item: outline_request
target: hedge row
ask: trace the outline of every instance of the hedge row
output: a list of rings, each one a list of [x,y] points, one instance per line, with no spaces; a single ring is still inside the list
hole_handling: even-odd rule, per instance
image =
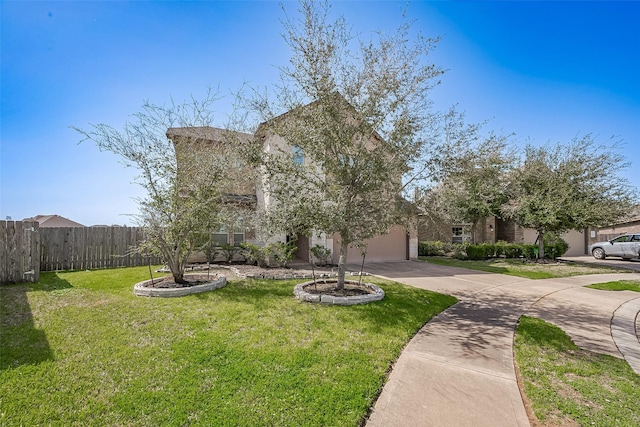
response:
[[[438,256],[451,255],[456,258],[475,260],[482,260],[496,257],[515,258],[523,257],[529,259],[534,259],[538,257],[538,246],[531,244],[522,244],[503,242],[501,241],[494,244],[490,243],[472,244],[465,243],[459,244],[434,241],[428,241],[424,242],[419,242],[418,251],[419,256]],[[554,259],[565,254],[568,249],[568,245],[565,241],[561,240],[554,243],[545,243],[545,257]]]

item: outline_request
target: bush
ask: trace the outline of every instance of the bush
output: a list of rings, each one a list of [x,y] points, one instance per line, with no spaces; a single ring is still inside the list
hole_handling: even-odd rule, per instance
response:
[[[216,248],[216,255],[219,254],[223,256],[226,262],[230,264],[233,260],[234,257],[236,253],[240,252],[241,248],[237,246],[233,246],[228,244],[226,244]]]
[[[482,260],[486,259],[486,250],[485,246],[480,244],[475,244],[477,245],[469,245],[466,249],[466,253],[469,260]]]
[[[286,267],[287,263],[295,258],[295,255],[297,248],[292,241],[287,243],[281,242],[275,242],[268,245],[264,250],[266,257],[273,259],[276,265],[280,267]]]
[[[567,242],[563,241],[548,245],[545,245],[545,256],[549,258],[555,259],[556,258],[564,255],[567,251],[569,246]]]
[[[523,244],[522,247],[522,254],[525,258],[530,259],[536,259],[537,257],[537,246],[532,244]]]
[[[253,265],[257,265],[261,267],[265,267],[267,263],[267,252],[266,248],[261,247],[257,245],[248,243],[242,243],[240,246],[242,255],[246,260],[247,264]]]
[[[317,261],[319,265],[326,265],[330,262],[332,254],[331,250],[320,245],[316,244],[311,248],[311,252],[313,256]]]
[[[484,247],[485,255],[486,258],[491,258],[495,256],[496,250],[496,245],[491,243],[483,243],[482,246]]]
[[[504,255],[505,255],[505,247],[511,244],[504,241],[497,241],[495,245],[495,257],[500,257]]]
[[[443,256],[450,252],[454,252],[457,244],[445,242],[437,241],[424,241],[418,243],[418,256]]]
[[[218,253],[218,248],[215,242],[211,241],[213,240],[208,240],[206,243],[201,246],[201,249],[205,257],[209,263],[213,263]]]
[[[517,244],[513,243],[515,244],[509,244],[505,246],[505,253],[506,258],[518,258],[523,255],[522,254],[523,250],[521,245]]]
[[[465,260],[468,259],[467,250],[467,249],[470,245],[467,242],[459,244],[455,244],[453,247],[453,258],[461,260]]]

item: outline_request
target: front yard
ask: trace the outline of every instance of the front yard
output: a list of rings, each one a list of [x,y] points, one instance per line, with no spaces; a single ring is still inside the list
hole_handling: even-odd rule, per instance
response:
[[[0,425],[255,425],[358,426],[379,394],[391,365],[410,338],[423,324],[455,302],[454,298],[379,279],[370,280],[386,290],[384,301],[360,306],[322,306],[299,302],[292,297],[294,280],[231,280],[227,287],[212,292],[173,299],[134,297],[131,285],[148,277],[147,267],[108,270],[41,274],[40,284],[0,286]],[[628,426],[640,424],[640,378],[625,361],[580,350],[557,328],[538,319],[521,318],[513,348],[529,402],[537,417],[533,426],[577,425]],[[566,266],[453,260],[461,266],[519,275],[546,273],[543,277],[605,272],[612,270],[575,265]],[[592,287],[639,290],[637,280],[600,284]]]
[[[379,303],[345,307],[312,305],[294,300],[292,292],[295,281],[236,280],[217,291],[173,299],[134,297],[132,284],[148,278],[147,267],[64,273],[43,273],[39,284],[0,287],[0,425],[236,425],[251,426],[278,425],[357,426],[374,403],[390,367],[406,343],[424,323],[455,302],[455,298],[380,280],[373,281],[385,290],[386,298]]]

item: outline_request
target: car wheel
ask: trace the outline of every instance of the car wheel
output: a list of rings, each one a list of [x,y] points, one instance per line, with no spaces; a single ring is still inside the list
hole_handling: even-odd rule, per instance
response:
[[[597,259],[605,259],[606,255],[604,250],[601,248],[595,248],[594,250],[593,248],[592,255]]]

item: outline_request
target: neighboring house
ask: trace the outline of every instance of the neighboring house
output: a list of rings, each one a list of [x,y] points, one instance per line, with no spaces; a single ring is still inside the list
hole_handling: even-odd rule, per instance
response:
[[[457,243],[470,242],[474,240],[472,237],[472,225],[467,223],[448,222],[443,220],[434,219],[424,215],[420,217],[419,226],[419,235],[420,241],[427,241],[434,240]],[[511,221],[503,220],[497,217],[492,216],[479,220],[474,231],[476,243],[487,242],[494,243],[498,241],[503,241],[517,243],[525,243],[525,229]]]
[[[533,244],[537,242],[538,235],[536,230],[522,227],[511,221],[507,221],[493,216],[479,221],[476,227],[475,242],[480,243],[484,242],[493,243],[500,241],[514,243],[520,243]],[[434,240],[448,242],[460,243],[464,241],[471,242],[471,225],[462,223],[448,223],[443,221],[431,220],[425,217],[419,221],[419,233],[420,241],[427,241]],[[587,231],[578,231],[572,230],[561,236],[570,246],[565,256],[577,256],[586,254],[588,245],[596,241],[588,238]],[[640,216],[637,222],[640,230]]]
[[[37,221],[40,228],[67,227],[86,227],[81,224],[64,217],[57,215],[37,215],[30,218],[23,219],[23,221]]]
[[[629,218],[619,223],[599,228],[593,228],[589,230],[588,243],[591,244],[597,242],[610,240],[622,234],[631,233],[640,233],[640,206],[636,206],[629,217]]]
[[[304,154],[279,136],[269,132],[269,122],[260,125],[255,135],[230,131],[213,127],[197,128],[172,128],[167,131],[167,137],[174,142],[179,170],[188,160],[189,156],[207,151],[215,154],[219,147],[227,147],[234,144],[238,147],[242,144],[261,144],[262,150],[269,151],[275,145],[291,153],[294,162],[305,162]],[[365,242],[367,249],[366,260],[371,262],[416,259],[418,242],[417,229],[411,226],[409,230],[399,224],[388,233]],[[268,207],[271,203],[275,203],[264,190],[267,185],[264,178],[259,177],[251,182],[240,182],[229,197],[243,202],[255,209]],[[330,249],[336,264],[339,251],[338,236],[321,233],[319,236],[315,234],[309,237],[298,237],[296,244],[298,248],[297,257],[306,261],[308,248],[317,245]],[[215,234],[214,238],[222,243],[236,244],[240,241],[262,244],[269,243],[257,241],[255,230],[241,229],[231,224]],[[354,248],[349,250],[347,262],[359,262],[361,258],[360,251]],[[238,158],[236,163],[231,166],[235,168],[248,168],[248,165],[242,163]],[[289,236],[282,235],[273,237],[272,241],[287,241]],[[246,176],[253,176],[248,172]]]

